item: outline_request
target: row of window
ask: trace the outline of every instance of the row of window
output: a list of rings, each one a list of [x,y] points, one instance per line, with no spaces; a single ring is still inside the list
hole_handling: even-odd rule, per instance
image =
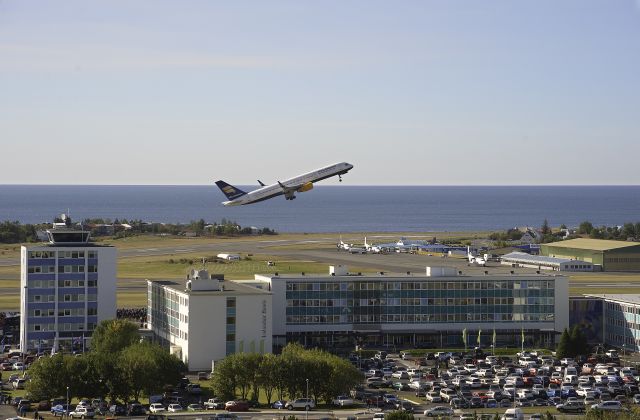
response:
[[[58,273],[85,273],[85,266],[81,265],[58,265]],[[27,270],[29,274],[48,273],[55,273],[55,266],[32,266],[30,265]],[[97,265],[88,265],[86,271],[90,273],[97,273],[98,269]]]
[[[56,259],[56,251],[43,250],[45,251],[28,251],[28,259]],[[58,258],[85,258],[85,251],[79,251],[57,251]],[[88,258],[97,258],[99,252],[95,251],[89,251],[86,253]]]
[[[613,257],[609,258],[605,258],[605,263],[638,263],[640,262],[640,258],[635,257],[628,257],[622,258],[616,257]]]
[[[399,281],[387,282],[382,281],[368,282],[287,282],[286,291],[340,291],[363,290],[492,290],[535,289],[554,289],[555,282],[544,280],[517,280],[515,281],[475,281],[471,282],[457,281],[442,282],[437,281],[403,282]]]
[[[619,303],[615,302],[606,302],[606,307],[608,310],[622,312],[631,314],[640,315],[640,306],[624,304]]]
[[[228,297],[226,301],[226,354],[235,353],[236,347],[235,348],[236,332],[236,297]]]
[[[634,344],[640,346],[640,339],[634,339],[633,337],[627,336],[622,335],[609,332],[607,335],[608,340],[613,341],[619,344],[625,344],[633,346]]]
[[[346,307],[379,306],[383,307],[392,306],[460,306],[483,305],[521,305],[525,304],[534,305],[554,305],[555,298],[551,297],[508,298],[492,298],[494,297],[482,298],[464,298],[460,299],[452,298],[400,298],[378,299],[287,299],[287,307]]]
[[[50,302],[55,302],[55,295],[29,295],[29,302],[35,303]],[[85,294],[65,294],[61,296],[61,301],[68,302],[85,302]],[[97,301],[97,294],[86,294],[86,301],[91,302]]]
[[[58,323],[58,331],[84,331],[85,327],[84,323]],[[29,324],[29,331],[36,332],[56,331],[55,324],[48,323],[50,324]],[[88,323],[86,330],[91,331],[95,329],[95,323]]]
[[[56,280],[30,280],[29,285],[31,289],[38,289],[42,288],[47,289],[51,289],[55,288],[56,284]],[[85,287],[85,281],[86,280],[58,280],[58,288],[71,287]],[[86,285],[89,287],[97,287],[97,280],[87,280]]]
[[[439,314],[382,314],[352,315],[287,315],[287,325],[306,324],[340,324],[349,323],[361,324],[384,323],[422,323],[481,322],[517,321],[532,322],[554,322],[554,314]]]
[[[80,316],[84,316],[85,312],[84,308],[65,308],[63,309],[58,309],[58,317]],[[34,309],[30,311],[29,310],[30,316],[37,317],[51,317],[55,316],[55,309]],[[87,316],[93,316],[97,315],[97,308],[87,308]]]

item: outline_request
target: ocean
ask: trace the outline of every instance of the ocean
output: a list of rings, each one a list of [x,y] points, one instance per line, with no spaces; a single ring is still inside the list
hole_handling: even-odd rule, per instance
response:
[[[316,186],[312,191],[297,194],[297,199],[288,202],[282,196],[251,205],[225,208],[221,203],[225,198],[215,185],[207,186],[77,186],[0,185],[0,221],[8,220],[29,223],[51,222],[54,217],[69,210],[74,221],[86,218],[139,219],[150,222],[183,223],[203,219],[207,222],[219,222],[223,219],[234,221],[243,226],[267,227],[280,232],[423,232],[497,230],[520,226],[541,226],[545,219],[553,226],[576,226],[587,219],[595,225],[616,225],[640,221],[640,186],[347,186]]]

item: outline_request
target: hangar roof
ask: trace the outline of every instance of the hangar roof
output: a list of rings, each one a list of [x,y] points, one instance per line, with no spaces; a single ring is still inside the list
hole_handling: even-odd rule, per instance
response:
[[[616,249],[632,247],[640,247],[640,243],[635,242],[607,240],[593,239],[580,238],[576,239],[572,239],[559,242],[548,243],[543,245],[556,248],[569,248],[590,250],[605,251]]]

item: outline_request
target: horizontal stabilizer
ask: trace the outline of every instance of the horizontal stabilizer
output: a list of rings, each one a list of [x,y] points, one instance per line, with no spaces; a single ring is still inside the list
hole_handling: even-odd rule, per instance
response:
[[[237,198],[247,194],[247,193],[238,188],[231,185],[221,180],[217,181],[216,180],[216,184],[229,200],[233,200]]]

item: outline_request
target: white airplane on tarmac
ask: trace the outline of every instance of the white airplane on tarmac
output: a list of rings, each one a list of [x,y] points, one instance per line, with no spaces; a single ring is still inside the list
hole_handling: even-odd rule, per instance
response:
[[[250,192],[246,192],[221,180],[217,181],[216,184],[222,191],[229,200],[221,203],[226,206],[246,205],[266,200],[280,195],[284,195],[286,200],[292,200],[296,198],[295,193],[308,191],[312,189],[314,183],[337,175],[342,182],[341,176],[353,168],[353,165],[345,162],[341,162],[318,169],[295,177],[282,182],[278,181],[276,184],[266,185],[259,180],[258,181],[261,187]]]
[[[467,256],[469,264],[475,264],[481,266],[486,266],[486,259],[482,257],[473,255],[473,254],[470,249],[470,247],[467,247]]]

